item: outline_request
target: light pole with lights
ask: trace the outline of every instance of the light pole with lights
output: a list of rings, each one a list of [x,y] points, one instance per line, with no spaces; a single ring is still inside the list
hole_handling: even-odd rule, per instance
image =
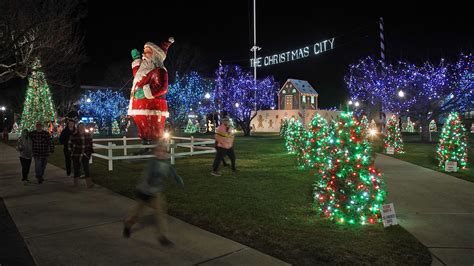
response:
[[[2,125],[1,123],[2,127],[2,131],[4,129],[5,121],[5,114],[6,108],[5,106],[1,106],[0,109],[2,113]]]

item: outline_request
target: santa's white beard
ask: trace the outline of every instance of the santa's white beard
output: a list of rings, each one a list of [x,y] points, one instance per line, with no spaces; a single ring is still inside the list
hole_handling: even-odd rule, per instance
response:
[[[144,58],[141,63],[139,68],[134,78],[133,83],[133,88],[135,88],[135,84],[136,84],[152,70],[156,67],[155,66],[152,61],[145,58]]]
[[[162,61],[161,61],[157,58],[148,59],[144,57],[143,57],[142,61],[133,81],[133,87],[131,88],[135,89],[135,85],[142,80],[142,78],[146,76],[149,72],[156,68],[161,68],[165,69]]]

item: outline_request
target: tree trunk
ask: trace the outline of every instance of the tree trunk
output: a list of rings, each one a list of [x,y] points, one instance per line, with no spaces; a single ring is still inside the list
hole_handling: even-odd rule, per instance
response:
[[[422,130],[421,135],[421,139],[423,142],[427,142],[431,141],[430,137],[429,126],[429,122],[426,120],[421,120],[421,124]]]
[[[240,123],[240,125],[244,133],[244,136],[250,136],[251,131],[250,128],[250,122],[248,123],[243,122],[245,123]]]

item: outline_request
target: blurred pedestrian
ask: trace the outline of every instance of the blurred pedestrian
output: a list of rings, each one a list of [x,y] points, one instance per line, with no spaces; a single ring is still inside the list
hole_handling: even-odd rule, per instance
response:
[[[25,186],[29,182],[28,177],[28,176],[30,169],[33,154],[32,147],[32,141],[28,134],[28,130],[27,129],[23,129],[20,137],[18,140],[18,144],[17,148],[20,153],[20,157],[19,157],[22,168],[22,181]]]
[[[70,138],[70,147],[71,155],[74,171],[74,186],[77,186],[81,175],[81,164],[83,169],[86,182],[87,188],[92,188],[94,185],[90,176],[89,161],[91,157],[93,152],[92,139],[91,134],[87,132],[84,123],[79,123],[75,132]]]
[[[33,156],[35,163],[35,175],[37,179],[39,184],[43,183],[44,179],[43,177],[47,163],[47,160],[50,154],[54,152],[54,144],[49,133],[43,129],[43,124],[40,122],[36,122],[36,130],[29,133],[29,135],[32,141],[32,146]]]
[[[220,163],[226,155],[230,158],[231,162],[231,168],[234,174],[237,171],[235,165],[236,159],[233,147],[234,139],[234,135],[232,129],[230,125],[230,120],[228,117],[224,117],[221,122],[223,123],[219,126],[216,130],[215,138],[217,143],[216,156],[213,165],[213,169],[211,175],[218,176],[222,175],[218,172],[218,168]]]
[[[174,178],[175,181],[185,187],[182,178],[177,174],[172,166],[168,163],[169,157],[166,146],[163,142],[159,142],[157,146],[154,150],[155,157],[150,159],[146,169],[143,174],[141,182],[137,185],[136,190],[137,203],[136,204],[124,222],[123,236],[129,238],[131,234],[131,228],[138,220],[140,215],[148,203],[151,207],[155,209],[156,227],[156,231],[159,242],[165,246],[174,244],[167,238],[168,227],[167,220],[166,198],[164,194],[165,186],[165,178]]]
[[[76,129],[74,120],[70,119],[66,119],[66,123],[65,121],[66,126],[65,127],[61,132],[59,139],[59,143],[63,145],[63,152],[65,160],[66,169],[66,173],[69,178],[71,175],[72,170],[71,166],[72,162],[71,153],[69,146],[69,142],[70,138],[75,132]]]

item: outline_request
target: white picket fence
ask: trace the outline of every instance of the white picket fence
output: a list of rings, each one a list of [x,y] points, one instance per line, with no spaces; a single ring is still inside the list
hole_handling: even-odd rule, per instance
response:
[[[140,144],[136,144],[128,145],[126,141],[141,140],[140,138],[129,138],[125,137],[119,138],[93,139],[93,145],[94,151],[99,150],[107,150],[107,155],[97,153],[93,153],[90,162],[92,165],[92,158],[95,157],[107,160],[108,162],[108,170],[113,171],[113,161],[118,160],[123,160],[144,159],[154,157],[154,154],[140,155],[128,155],[129,149],[137,149],[152,148],[156,146],[155,144],[148,145]],[[216,140],[212,139],[196,138],[192,137],[169,137],[169,144],[170,160],[171,164],[175,164],[175,159],[179,157],[190,156],[202,154],[210,154],[216,152],[214,145]],[[113,156],[113,150],[123,150],[123,155],[117,156]],[[185,152],[176,152],[177,147],[189,148],[189,151]],[[122,142],[124,145],[118,145],[113,142]],[[99,144],[99,142],[107,142],[107,145]],[[188,142],[181,142],[183,141],[190,141]]]

